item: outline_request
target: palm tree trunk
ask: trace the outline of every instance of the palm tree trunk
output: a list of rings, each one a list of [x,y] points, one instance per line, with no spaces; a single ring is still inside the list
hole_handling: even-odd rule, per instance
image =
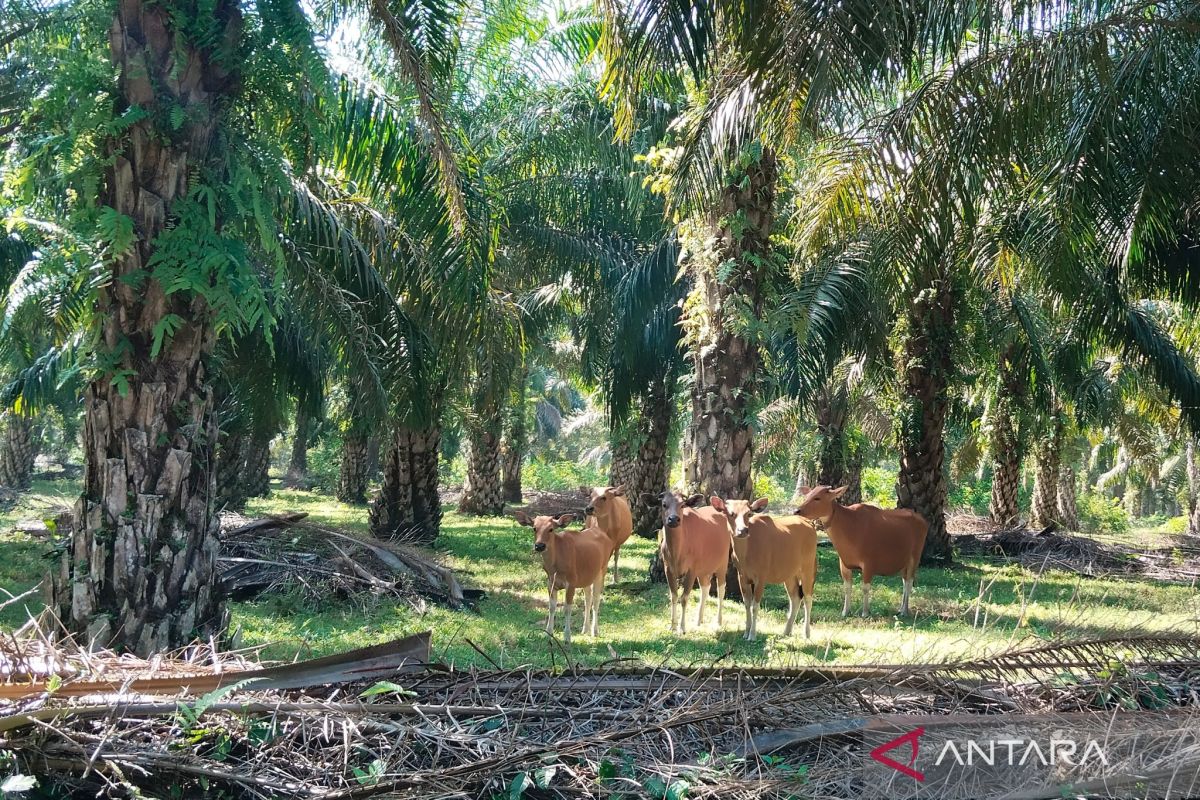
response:
[[[844,505],[853,505],[863,501],[862,488],[863,456],[861,449],[852,443],[847,467],[846,482],[847,490],[839,500]]]
[[[244,509],[248,493],[246,474],[248,443],[248,436],[238,433],[225,434],[217,449],[215,490],[218,509],[240,510]]]
[[[458,508],[459,513],[476,516],[495,516],[501,514],[505,503],[501,485],[500,456],[500,443],[504,418],[503,398],[508,394],[481,381],[474,394],[474,415],[467,427],[467,467],[463,493]]]
[[[1076,484],[1076,474],[1074,466],[1062,465],[1060,469],[1058,486],[1057,501],[1058,518],[1063,528],[1070,531],[1079,531],[1079,520],[1077,507]]]
[[[641,500],[644,493],[656,495],[668,489],[669,452],[668,452],[674,406],[674,378],[655,385],[643,398],[636,439],[638,445],[633,467],[624,483],[631,507],[634,534],[647,538],[654,538],[661,525],[661,513]]]
[[[998,367],[998,378],[993,412],[991,444],[993,472],[992,492],[989,513],[990,519],[998,525],[1013,525],[1019,517],[1019,489],[1024,448],[1015,416],[1016,409],[1023,403],[1025,388],[1023,376],[1016,363],[1017,347],[1011,344],[1004,349]]]
[[[1060,521],[1058,515],[1058,495],[1061,449],[1063,430],[1063,424],[1056,419],[1048,436],[1036,450],[1035,459],[1035,480],[1031,508],[1031,524],[1038,529]]]
[[[518,382],[506,420],[506,428],[501,444],[502,482],[502,497],[505,502],[518,503],[523,501],[521,476],[521,471],[528,448],[525,400],[525,391],[528,372],[527,367],[522,367],[517,376]]]
[[[709,221],[715,235],[715,251],[697,278],[702,320],[691,322],[697,331],[693,354],[695,377],[692,393],[692,414],[687,481],[690,490],[728,498],[749,499],[753,491],[752,470],[754,453],[752,404],[762,396],[760,359],[757,344],[744,336],[739,314],[760,318],[765,264],[769,255],[769,239],[773,223],[778,170],[774,153],[767,149],[756,162],[749,165],[744,176],[733,175]]]
[[[951,350],[954,333],[954,293],[947,281],[939,280],[912,302],[907,317],[908,329],[902,349],[903,366],[901,370],[906,396],[899,423],[900,466],[897,484],[898,506],[916,511],[924,517],[929,525],[922,561],[947,563],[953,559],[952,545],[945,521],[947,486],[944,470],[944,432],[947,410],[947,382],[952,365]]]
[[[116,114],[137,107],[146,112],[115,139],[98,205],[110,207],[130,220],[137,240],[108,264],[111,279],[97,291],[96,314],[101,352],[113,359],[113,366],[85,389],[84,486],[74,510],[71,536],[50,579],[50,604],[62,624],[85,641],[148,655],[221,633],[227,622],[217,567],[219,522],[212,504],[211,457],[218,434],[206,364],[215,339],[211,313],[202,298],[188,291],[166,292],[152,268],[164,229],[179,216],[176,201],[186,196],[192,174],[220,172],[212,142],[238,78],[237,48],[242,26],[239,5],[232,0],[217,0],[182,11],[172,4],[118,0],[109,34],[113,62],[118,72]],[[211,34],[202,39],[176,32],[178,14],[203,16],[185,22]],[[154,330],[162,331],[168,314],[177,325],[172,336],[162,338],[156,356]],[[179,130],[165,129],[170,110],[181,110]]]
[[[439,535],[442,512],[438,488],[438,468],[440,437],[440,426],[413,428],[401,424],[389,439],[383,469],[383,483],[370,511],[370,528],[373,535],[387,539],[403,539],[423,543],[431,543]]]
[[[269,475],[270,461],[270,442],[273,436],[262,434],[250,436],[246,446],[246,476],[247,488],[246,493],[248,497],[268,497],[270,493],[270,479]]]
[[[365,434],[348,432],[343,438],[336,496],[339,501],[350,504],[359,505],[365,504],[368,475],[368,438]]]
[[[1186,446],[1186,462],[1188,477],[1188,490],[1187,494],[1188,508],[1188,521],[1186,531],[1187,535],[1194,536],[1200,536],[1200,457],[1197,453],[1197,441],[1195,436],[1189,436]]]
[[[377,433],[373,433],[367,438],[366,451],[366,473],[368,480],[379,475],[381,468],[380,454],[381,448],[381,436]]]
[[[817,485],[828,485],[836,488],[848,484],[849,472],[849,455],[850,445],[847,438],[847,425],[849,413],[848,400],[844,393],[828,386],[818,394],[815,406],[815,415],[820,445],[818,459]]]
[[[24,491],[30,487],[34,465],[37,453],[37,434],[33,417],[9,411],[4,418],[5,423],[2,443],[0,441],[0,485],[19,491]]]
[[[307,453],[311,434],[312,422],[309,416],[302,408],[298,408],[295,420],[295,428],[289,464],[284,481],[285,486],[296,488],[304,488],[307,482]]]

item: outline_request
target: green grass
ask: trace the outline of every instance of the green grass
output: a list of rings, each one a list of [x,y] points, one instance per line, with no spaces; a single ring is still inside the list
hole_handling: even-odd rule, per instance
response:
[[[22,593],[38,584],[42,579],[48,564],[44,557],[49,549],[47,542],[15,531],[14,526],[18,521],[30,519],[37,520],[54,513],[51,509],[72,506],[79,494],[80,481],[34,481],[29,491],[22,495],[14,507],[8,510],[0,510],[0,602]],[[0,609],[0,628],[11,629],[27,620],[30,612],[38,612],[43,606],[40,592],[21,602]]]
[[[914,619],[893,617],[899,598],[899,579],[875,580],[872,619],[840,618],[841,589],[834,552],[821,547],[812,639],[781,637],[787,602],[781,587],[769,587],[759,625],[760,639],[752,643],[740,639],[744,616],[740,602],[726,601],[723,630],[716,630],[711,604],[708,625],[679,638],[669,633],[666,586],[648,584],[644,578],[654,543],[633,539],[622,552],[621,583],[605,590],[598,638],[578,636],[569,650],[543,633],[546,609],[544,574],[532,550],[532,533],[506,518],[474,519],[448,513],[438,547],[465,582],[488,592],[477,613],[431,606],[423,613],[395,600],[343,601],[316,609],[291,594],[232,604],[233,622],[242,645],[263,645],[266,657],[288,659],[326,653],[432,629],[435,658],[460,666],[489,665],[473,644],[499,666],[597,664],[621,658],[676,665],[793,665],[937,660],[998,651],[1014,643],[1144,631],[1200,631],[1200,590],[1193,586],[1124,579],[1091,579],[1057,571],[1038,575],[1016,566],[969,559],[954,568],[921,570],[913,596]],[[249,503],[249,516],[285,510],[304,510],[322,524],[365,531],[367,510],[343,505],[320,494],[277,489],[270,498]],[[0,584],[13,593],[36,583],[44,545],[17,534],[4,533]],[[0,517],[4,530],[16,518],[32,516],[35,507],[69,499],[78,487],[38,484],[17,510]],[[11,627],[25,615],[6,608],[0,624]],[[581,607],[574,612],[576,629],[582,616]]]

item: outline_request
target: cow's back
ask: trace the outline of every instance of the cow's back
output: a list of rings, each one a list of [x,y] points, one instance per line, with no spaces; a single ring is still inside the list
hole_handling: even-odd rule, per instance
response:
[[[602,528],[615,547],[620,547],[629,539],[632,533],[632,515],[630,506],[626,496],[615,495],[610,497],[608,503],[608,510],[603,520],[596,517],[597,524]]]
[[[842,515],[834,521],[840,530],[832,536],[840,558],[849,568],[860,569],[869,563],[873,575],[892,575],[900,572],[919,558],[924,546],[928,525],[924,518],[910,509],[883,509],[867,504],[856,504],[846,508],[852,513]]]
[[[613,545],[603,530],[598,527],[590,527],[580,531],[564,531],[560,536],[556,549],[556,567],[559,574],[559,582],[579,586],[591,584],[600,574],[612,553]]]
[[[698,509],[684,508],[680,516],[680,526],[674,530],[667,529],[663,539],[667,543],[666,556],[671,559],[673,571],[677,574],[683,574],[690,571],[699,576],[724,571],[728,565],[730,546],[729,528],[724,514],[709,506]]]
[[[733,546],[738,559],[739,570],[757,582],[768,583],[783,583],[800,574],[805,565],[815,559],[816,545],[816,532],[811,522],[799,516],[775,517],[768,515],[758,515],[751,520],[748,537],[733,538]]]

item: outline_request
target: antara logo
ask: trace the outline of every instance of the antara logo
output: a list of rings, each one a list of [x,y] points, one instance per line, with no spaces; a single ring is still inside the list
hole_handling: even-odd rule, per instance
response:
[[[1011,739],[983,740],[968,739],[963,742],[946,741],[935,763],[939,766],[948,759],[961,766],[994,765],[1020,766],[1028,764],[1082,766],[1089,763],[1108,766],[1108,759],[1097,741],[1088,739],[1082,749],[1082,753],[1076,761],[1075,756],[1080,750],[1080,744],[1073,740],[1051,739],[1045,749],[1034,739],[1015,738]]]
[[[935,761],[935,767],[951,762],[961,766],[1017,766],[1037,764],[1044,766],[1055,765],[1082,766],[1090,763],[1100,766],[1108,766],[1107,757],[1097,740],[1088,739],[1081,748],[1079,741],[1051,738],[1045,748],[1035,739],[1013,738],[984,740],[975,739],[957,740],[949,739],[943,745]],[[925,781],[925,774],[914,767],[919,753],[919,739],[925,732],[925,727],[918,727],[870,750],[871,758],[918,781]],[[909,747],[906,762],[899,761],[886,754],[905,745]]]

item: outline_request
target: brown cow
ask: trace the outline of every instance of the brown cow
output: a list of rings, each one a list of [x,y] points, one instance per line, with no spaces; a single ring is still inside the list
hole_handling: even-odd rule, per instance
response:
[[[697,494],[687,498],[675,492],[665,492],[658,495],[643,493],[643,500],[647,505],[661,509],[663,523],[660,552],[670,591],[671,631],[677,628],[677,609],[681,607],[678,622],[678,633],[686,633],[686,609],[693,586],[698,582],[701,590],[698,613],[697,626],[702,625],[710,586],[715,578],[717,586],[717,629],[723,624],[723,604],[730,553],[730,537],[724,514],[711,507],[695,507],[704,501],[703,495]]]
[[[854,570],[861,570],[863,583],[863,618],[870,614],[870,591],[873,577],[901,574],[903,578],[903,591],[899,614],[908,616],[910,595],[928,530],[928,523],[922,516],[909,509],[884,509],[868,504],[841,505],[835,502],[848,488],[844,486],[835,490],[828,486],[819,486],[809,491],[805,486],[800,490],[805,496],[797,511],[801,516],[821,522],[838,555],[844,590],[843,617],[850,612]]]
[[[742,500],[724,500],[716,495],[709,499],[712,506],[725,514],[728,532],[731,536],[734,558],[738,568],[740,586],[746,611],[746,639],[753,641],[756,637],[758,612],[765,586],[771,583],[783,583],[789,598],[789,612],[784,634],[790,635],[802,598],[804,607],[805,638],[811,638],[810,623],[817,564],[816,553],[816,530],[808,520],[794,516],[774,517],[761,513],[768,504],[768,498],[760,498],[752,503]]]
[[[594,517],[596,525],[606,533],[613,544],[613,583],[617,583],[618,577],[619,550],[631,536],[633,527],[631,509],[625,495],[625,486],[611,487],[590,487],[580,486],[580,492],[590,500],[584,512]]]
[[[569,644],[571,640],[571,620],[575,591],[582,588],[584,597],[584,620],[582,632],[594,636],[598,635],[598,617],[607,562],[611,551],[611,541],[598,527],[590,527],[580,531],[563,531],[574,518],[574,514],[565,514],[559,517],[541,516],[531,519],[524,511],[518,511],[515,516],[519,523],[533,528],[535,533],[534,551],[541,554],[548,582],[549,608],[546,632],[553,635],[558,591],[565,588],[566,615],[564,630],[564,641]]]

